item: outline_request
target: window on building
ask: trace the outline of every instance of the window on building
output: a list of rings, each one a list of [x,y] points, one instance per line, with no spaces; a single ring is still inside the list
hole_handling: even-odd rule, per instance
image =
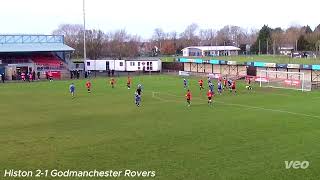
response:
[[[123,62],[120,62],[119,65],[122,66],[123,66]]]
[[[130,62],[130,66],[135,66],[135,62]]]
[[[87,66],[90,66],[90,62],[87,62]]]
[[[153,70],[152,63],[151,61],[150,64],[150,70]]]
[[[140,62],[138,62],[138,66],[140,66]]]

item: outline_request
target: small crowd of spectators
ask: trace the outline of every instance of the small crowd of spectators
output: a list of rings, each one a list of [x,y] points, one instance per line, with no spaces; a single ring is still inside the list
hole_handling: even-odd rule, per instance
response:
[[[80,71],[78,70],[71,70],[70,73],[70,78],[73,79],[79,79],[80,77]]]
[[[20,80],[29,82],[34,81],[37,79],[40,80],[40,72],[30,71],[32,72],[18,72],[18,74],[14,75],[16,80]]]

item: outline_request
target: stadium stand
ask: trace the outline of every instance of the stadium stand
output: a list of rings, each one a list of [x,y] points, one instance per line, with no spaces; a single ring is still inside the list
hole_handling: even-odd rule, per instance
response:
[[[0,35],[0,61],[1,66],[5,68],[6,79],[11,80],[17,80],[21,79],[21,73],[40,73],[41,78],[45,78],[48,72],[55,74],[55,78],[61,78],[65,76],[69,76],[69,66],[71,54],[74,50],[74,49],[64,44],[64,37],[57,35]]]

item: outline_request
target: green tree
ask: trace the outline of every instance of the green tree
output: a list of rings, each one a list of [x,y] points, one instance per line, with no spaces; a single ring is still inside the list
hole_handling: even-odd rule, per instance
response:
[[[304,35],[301,35],[298,40],[297,45],[298,51],[307,51],[311,50],[311,45],[306,39]]]
[[[256,42],[251,46],[251,51],[254,53],[258,54],[259,52],[259,43],[260,45],[260,53],[263,54],[271,53],[272,51],[272,42],[271,37],[272,29],[266,25],[264,25],[259,32]]]

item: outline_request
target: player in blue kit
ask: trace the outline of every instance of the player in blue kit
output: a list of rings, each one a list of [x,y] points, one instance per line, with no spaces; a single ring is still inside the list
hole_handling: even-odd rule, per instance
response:
[[[212,93],[214,94],[214,85],[211,81],[209,84],[209,88]]]
[[[222,93],[223,87],[221,80],[219,80],[218,83],[218,92],[221,96]]]
[[[140,84],[138,84],[136,92],[137,92],[140,97],[142,92],[143,86]]]
[[[141,97],[141,93],[140,96],[138,91],[136,91],[135,94],[135,104],[139,107],[140,107]]]
[[[70,86],[69,85],[69,90],[72,96],[72,98],[74,98],[75,92],[75,86],[72,82]]]
[[[227,81],[229,90],[232,91],[231,87],[232,85],[232,80],[230,79]]]
[[[207,82],[208,80],[208,84],[210,84],[212,82],[210,77],[209,76]]]
[[[187,87],[187,80],[185,79],[183,79],[184,89],[188,88]]]

